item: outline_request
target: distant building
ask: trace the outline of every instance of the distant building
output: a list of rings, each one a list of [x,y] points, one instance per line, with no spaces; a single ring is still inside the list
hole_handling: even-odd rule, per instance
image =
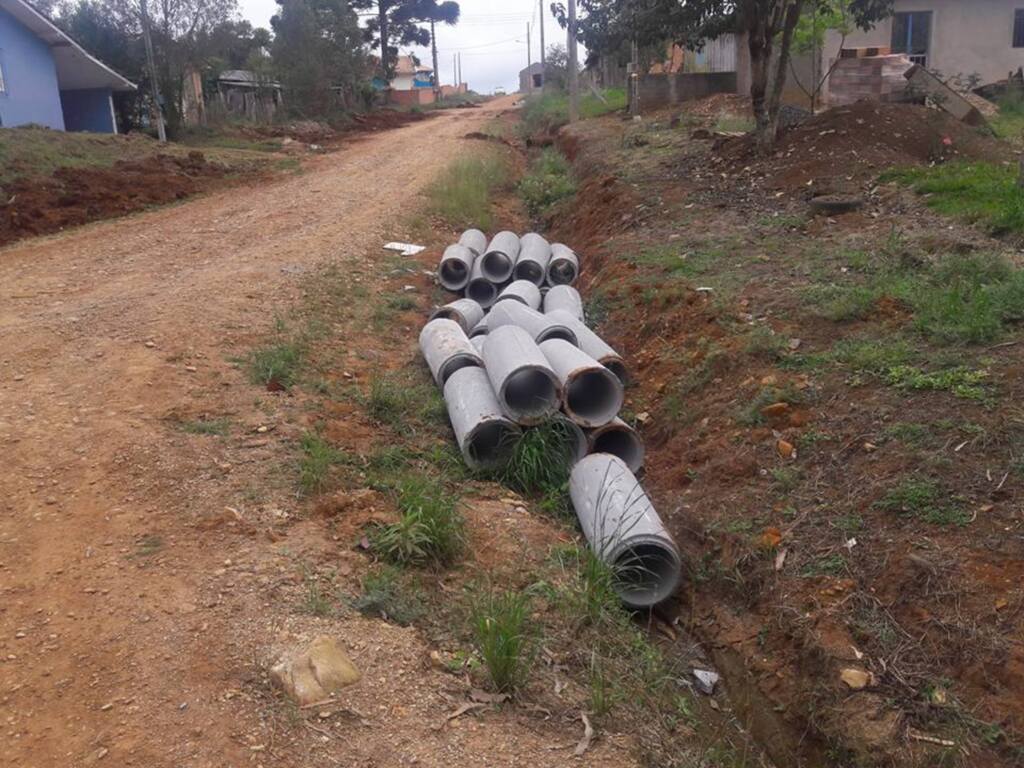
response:
[[[280,83],[247,70],[228,70],[221,73],[217,80],[217,89],[219,99],[228,113],[256,121],[269,121],[283,101]]]
[[[388,89],[388,99],[393,103],[408,106],[424,105],[433,103],[435,99],[434,86],[434,73],[431,67],[416,63],[413,55],[401,55],[396,58],[394,69],[394,75],[390,81]]]
[[[539,62],[537,62],[520,71],[519,76],[519,91],[522,93],[528,93],[542,90],[544,86],[544,65]]]
[[[35,124],[58,130],[116,133],[117,128],[112,96],[114,92],[135,90],[136,86],[92,56],[25,0],[0,0],[0,126],[8,127]]]

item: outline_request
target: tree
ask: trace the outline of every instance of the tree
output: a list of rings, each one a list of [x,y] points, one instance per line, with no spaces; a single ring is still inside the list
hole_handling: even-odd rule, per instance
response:
[[[843,49],[847,37],[853,30],[849,10],[850,0],[826,0],[825,2],[814,4],[803,13],[794,32],[793,43],[793,50],[799,55],[812,57],[811,81],[806,86],[800,79],[791,62],[790,73],[798,87],[808,96],[813,113],[816,109],[818,96],[838,62],[838,58],[824,71],[818,68],[823,64],[821,57],[824,46],[826,33],[833,30],[841,35],[839,49]]]
[[[435,91],[439,90],[439,66],[436,39],[436,32],[435,27],[437,23],[443,23],[449,25],[455,25],[459,19],[460,7],[458,3],[450,0],[439,3],[434,0],[419,0],[416,12],[417,18],[429,23]]]
[[[805,9],[815,13],[832,0],[661,0],[580,0],[583,19],[578,28],[583,42],[590,51],[616,50],[624,39],[634,38],[641,44],[662,41],[698,49],[707,41],[728,32],[742,33],[746,38],[750,56],[752,106],[755,118],[757,142],[761,151],[768,151],[774,143],[778,128],[778,117],[796,29]],[[847,9],[852,25],[866,30],[891,13],[894,0],[848,0]],[[565,10],[557,2],[551,7],[562,22]]]
[[[287,106],[305,115],[328,116],[338,109],[338,95],[350,99],[365,70],[365,57],[362,31],[359,27],[357,13],[343,0],[277,0],[280,9],[271,22],[275,34],[271,49],[274,68],[285,89]]]
[[[400,46],[428,46],[431,41],[430,31],[419,25],[425,20],[420,15],[421,0],[350,0],[351,7],[358,11],[376,10],[376,16],[369,21],[364,32],[366,41],[374,48],[379,48],[381,53],[381,66],[385,80],[390,81],[394,75],[394,65]]]

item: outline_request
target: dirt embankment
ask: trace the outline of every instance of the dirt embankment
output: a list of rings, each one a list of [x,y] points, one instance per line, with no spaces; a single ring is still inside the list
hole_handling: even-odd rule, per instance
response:
[[[1019,435],[1006,413],[941,394],[909,395],[890,386],[806,361],[828,352],[839,338],[890,340],[911,319],[906,305],[883,298],[865,319],[838,325],[809,311],[802,293],[828,269],[841,279],[851,252],[904,260],[936,258],[950,248],[999,249],[981,234],[922,209],[872,200],[870,210],[829,222],[805,218],[806,189],[871,188],[885,169],[953,158],[1002,160],[1007,147],[924,107],[859,105],[822,114],[784,133],[772,158],[755,157],[749,137],[716,146],[668,129],[668,114],[639,129],[615,119],[586,123],[559,136],[580,177],[578,199],[552,219],[552,237],[579,244],[592,267],[583,286],[608,316],[601,330],[633,364],[635,380],[630,396],[649,446],[646,482],[689,557],[688,583],[680,597],[680,614],[722,667],[733,702],[746,702],[745,723],[779,765],[1017,765],[1024,726],[1023,596],[1015,585],[1024,568],[1020,550],[1019,477],[1005,468]],[[883,508],[887,492],[913,478],[936,478],[965,512],[962,525],[930,526]],[[1020,398],[1020,356],[1010,347],[959,353],[965,365],[986,366],[1009,403]],[[714,272],[730,290],[706,288]]]

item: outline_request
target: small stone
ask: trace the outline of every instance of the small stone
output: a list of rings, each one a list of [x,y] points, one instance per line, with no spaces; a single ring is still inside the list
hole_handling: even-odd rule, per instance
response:
[[[101,712],[102,711],[108,711],[112,709],[114,704],[110,703],[106,703],[100,707]]]
[[[155,348],[156,345],[154,341],[150,340],[149,340],[145,342],[145,346],[148,348]]]
[[[796,449],[794,445],[785,440],[780,439],[777,444],[777,451],[780,456],[785,459],[791,459],[796,457]]]
[[[713,694],[716,685],[720,677],[717,673],[709,670],[693,669],[692,673],[696,681],[696,687],[702,693],[709,696]]]
[[[13,377],[14,382],[19,382],[24,380],[24,375],[18,374]]]
[[[187,365],[189,366],[185,366],[185,370],[188,372],[196,372],[197,368],[195,366]]]
[[[256,432],[259,433],[265,433],[268,431],[268,427],[264,425],[262,425],[257,428]]]
[[[841,672],[840,679],[846,686],[852,690],[862,690],[874,684],[874,676],[870,672],[854,668],[844,668]]]
[[[761,415],[770,418],[782,416],[788,412],[790,407],[789,403],[785,402],[778,402],[761,408]]]
[[[873,452],[877,450],[877,445],[870,442],[864,442],[863,447],[864,451],[869,453]]]
[[[297,704],[304,706],[325,700],[334,692],[358,682],[361,678],[361,674],[334,637],[322,635],[315,638],[305,651],[292,651],[270,670],[271,678]]]
[[[800,348],[802,344],[802,340],[798,338],[791,338],[788,343],[788,348],[794,351]]]
[[[437,669],[445,669],[445,663],[440,653],[436,650],[432,650],[429,655],[430,662],[433,667]]]

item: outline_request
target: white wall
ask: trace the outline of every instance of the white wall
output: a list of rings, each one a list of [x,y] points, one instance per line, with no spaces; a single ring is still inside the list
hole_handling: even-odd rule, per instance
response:
[[[932,17],[927,68],[940,71],[946,79],[960,73],[966,76],[976,73],[981,76],[981,85],[1003,79],[1008,73],[1024,66],[1024,48],[1013,48],[1012,43],[1015,9],[1024,9],[1024,0],[895,0],[895,11],[932,11]],[[890,46],[892,18],[880,22],[876,28],[868,32],[857,30],[846,38],[845,47]],[[838,55],[839,35],[830,33],[826,42],[825,59],[829,62]]]

